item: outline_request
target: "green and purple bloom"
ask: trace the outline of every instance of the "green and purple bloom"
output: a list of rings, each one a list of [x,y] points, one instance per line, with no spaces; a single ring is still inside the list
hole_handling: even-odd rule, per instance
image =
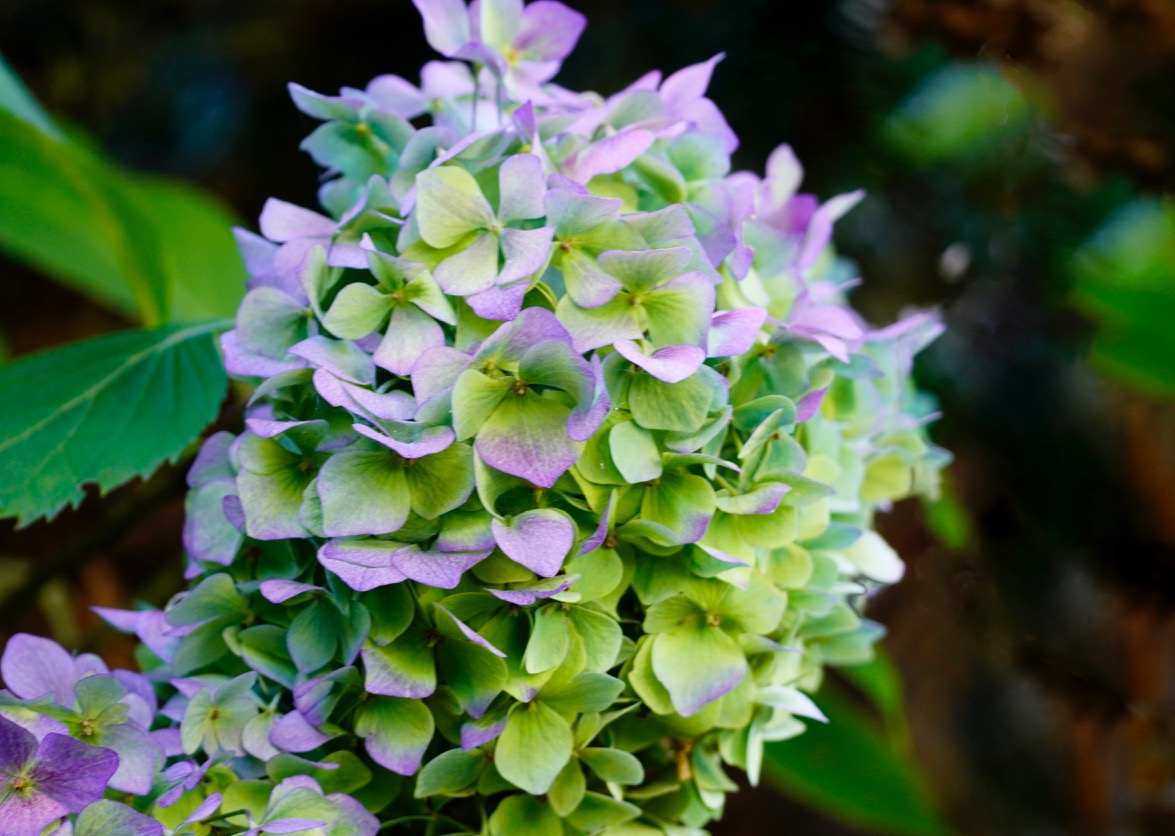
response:
[[[831,246],[833,223],[862,198],[857,192],[823,201],[798,191],[803,172],[787,145],[772,153],[765,176],[730,170],[737,139],[706,91],[720,56],[667,76],[653,72],[613,96],[571,92],[549,83],[583,31],[583,16],[551,0],[416,0],[429,42],[450,61],[426,64],[419,87],[392,75],[330,97],[291,85],[296,106],[321,122],[302,146],[326,171],[321,213],[270,200],[255,234],[237,231],[251,279],[233,330],[221,337],[228,371],[256,383],[240,432],[211,435],[190,470],[184,542],[190,586],[160,610],[99,611],[111,625],[140,637],[140,676],[26,635],[12,638],[0,662],[0,830],[23,835],[70,815],[76,836],[102,833],[371,835],[393,825],[405,833],[622,833],[694,834],[721,813],[732,767],[757,782],[764,744],[827,720],[813,699],[826,666],[866,662],[884,629],[859,614],[873,588],[901,579],[902,561],[874,529],[875,516],[906,495],[933,495],[948,456],[927,439],[931,408],[910,384],[910,361],[941,329],[931,312],[874,330],[846,302],[853,275]]]

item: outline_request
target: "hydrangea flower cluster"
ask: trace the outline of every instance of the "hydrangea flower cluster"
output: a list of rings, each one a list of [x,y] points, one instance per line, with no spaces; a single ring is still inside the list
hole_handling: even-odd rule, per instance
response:
[[[162,611],[100,611],[113,626],[139,635],[143,674],[115,670],[31,636],[14,637],[3,656],[0,714],[0,820],[11,834],[69,833],[246,834],[263,833],[700,834],[733,789],[729,766],[758,779],[764,743],[794,736],[823,715],[811,699],[826,665],[866,661],[882,629],[856,612],[869,590],[902,576],[901,560],[873,529],[873,514],[898,498],[933,492],[946,455],[926,440],[927,405],[910,386],[911,359],[940,329],[929,313],[873,330],[845,303],[853,272],[829,247],[833,223],[861,198],[855,193],[822,202],[799,191],[802,169],[786,145],[770,156],[765,177],[730,170],[737,139],[705,92],[718,57],[663,78],[655,71],[607,99],[550,83],[585,26],[581,15],[551,0],[417,0],[429,42],[448,60],[426,64],[419,85],[391,75],[331,97],[291,85],[295,105],[322,123],[301,146],[328,171],[320,196],[325,215],[272,199],[261,214],[259,235],[237,232],[252,279],[234,328],[222,341],[228,371],[257,382],[241,434],[210,436],[191,470],[185,536],[190,586]]]

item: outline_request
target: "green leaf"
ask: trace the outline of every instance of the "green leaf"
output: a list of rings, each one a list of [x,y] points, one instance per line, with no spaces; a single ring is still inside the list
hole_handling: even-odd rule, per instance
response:
[[[231,230],[238,220],[227,207],[211,195],[187,183],[166,178],[137,176],[123,185],[139,208],[140,217],[150,224],[150,235],[154,238],[158,251],[158,266],[169,286],[170,302],[169,321],[188,322],[233,316],[245,292],[246,271]]]
[[[58,139],[62,136],[55,124],[4,60],[0,56],[0,109],[4,110],[21,120],[31,125],[52,138]]]
[[[603,828],[629,821],[641,815],[640,808],[628,802],[616,800],[603,794],[588,792],[578,808],[568,818],[568,822],[573,826],[587,832],[595,832]]]
[[[409,517],[411,500],[405,471],[397,455],[387,450],[373,451],[350,450],[337,453],[328,459],[319,473],[318,492],[322,505],[324,531],[329,537],[362,534],[384,534],[398,531]]]
[[[454,388],[452,397],[453,409],[453,426],[458,440],[463,440],[474,436],[502,402],[510,388],[510,378],[492,379],[474,369],[466,369],[458,378]]]
[[[0,248],[120,312],[137,317],[151,327],[170,320],[185,321],[231,314],[244,291],[244,268],[229,230],[234,218],[214,199],[178,181],[127,174],[113,167],[80,143],[57,139],[11,113],[0,111],[0,202],[7,210],[0,215]]]
[[[414,465],[405,471],[410,491],[412,510],[423,518],[431,520],[461,505],[473,491],[475,483],[472,448],[466,444],[454,444],[442,451],[414,460]]]
[[[535,615],[534,624],[524,657],[524,664],[528,673],[536,674],[555,669],[563,662],[569,648],[569,634],[570,626],[567,614],[558,604],[551,604],[538,609]]]
[[[504,661],[485,648],[467,640],[450,638],[437,647],[437,667],[440,680],[450,687],[464,710],[475,716],[480,716],[503,689],[506,681],[506,665]]]
[[[1027,128],[1031,111],[1023,94],[1003,77],[997,67],[986,64],[951,64],[930,76],[893,114],[885,128],[889,143],[919,163],[952,162],[972,163],[978,154],[1003,138],[1020,134]]]
[[[348,750],[341,750],[328,754],[317,761],[310,761],[292,754],[281,753],[266,763],[266,773],[275,783],[294,775],[306,775],[315,779],[326,794],[340,792],[349,794],[369,784],[372,779],[372,771],[356,754]]]
[[[169,624],[179,627],[197,624],[214,619],[227,619],[231,621],[241,618],[247,613],[247,608],[230,575],[225,572],[217,572],[200,581],[194,588],[185,593],[178,602],[167,610],[166,617]]]
[[[652,668],[657,678],[668,692],[675,710],[683,717],[689,717],[734,688],[747,674],[747,662],[736,640],[720,628],[697,622],[691,622],[659,634],[653,638],[651,656]]]
[[[433,648],[429,644],[422,619],[418,617],[407,631],[389,645],[382,647],[369,642],[362,650],[365,673],[365,687],[369,693],[422,698],[432,694],[437,685],[436,664]]]
[[[424,753],[433,737],[435,726],[432,714],[426,705],[418,700],[393,697],[374,697],[364,703],[356,720],[355,733],[364,738],[367,751],[377,763],[400,775],[413,775],[418,771]]]
[[[586,667],[588,671],[604,672],[615,665],[623,640],[623,631],[615,619],[607,615],[578,605],[568,611],[572,624],[583,644],[586,656]],[[573,588],[578,589],[579,584]],[[620,562],[618,557],[615,562]],[[610,553],[605,550],[604,554]]]
[[[290,689],[295,686],[297,678],[297,669],[290,657],[286,646],[285,631],[276,625],[260,624],[240,631],[235,637],[240,657],[250,668]]]
[[[633,375],[629,392],[629,407],[636,422],[646,429],[690,433],[699,429],[705,421],[713,398],[713,391],[703,378],[704,370],[675,384],[666,383],[646,373],[638,373]]]
[[[607,782],[625,785],[640,785],[644,779],[644,770],[639,760],[629,752],[613,748],[584,748],[578,756],[598,777]]]
[[[267,832],[281,832],[276,823],[285,819],[294,818],[327,823],[337,816],[338,811],[333,802],[308,787],[298,787],[278,797],[276,793],[270,800],[270,804],[262,821],[274,823],[274,829]],[[262,832],[268,831],[263,826]]]
[[[16,516],[20,525],[55,516],[65,505],[77,505],[83,497],[82,484],[95,481],[103,494],[136,476],[147,476],[165,461],[175,461],[217,413],[228,383],[213,338],[219,322],[117,333],[28,356],[0,368],[0,388],[7,402],[0,419],[0,517]]]
[[[442,166],[424,171],[417,176],[416,218],[422,239],[431,246],[441,248],[454,246],[469,233],[479,229],[488,229],[494,221],[494,213],[482,194],[476,180],[465,170],[455,166]]]
[[[442,753],[425,765],[418,775],[414,792],[415,798],[424,798],[437,795],[458,795],[476,781],[487,762],[486,754],[479,750],[453,749]]]
[[[616,678],[602,673],[586,672],[558,684],[548,684],[542,691],[539,696],[543,703],[561,712],[572,713],[603,711],[613,704],[623,689],[623,682]]]
[[[562,824],[554,810],[539,799],[522,795],[514,795],[503,799],[491,816],[489,822],[489,836],[548,836],[562,832]]]
[[[651,433],[632,421],[625,421],[614,426],[608,434],[608,443],[614,465],[628,483],[635,484],[655,479],[662,475],[662,465],[661,454]]]
[[[385,321],[394,304],[390,296],[370,285],[359,282],[345,286],[338,294],[326,315],[323,324],[336,336],[346,339],[359,339],[379,329]]]
[[[1146,392],[1169,398],[1175,395],[1175,334],[1169,325],[1175,313],[1175,203],[1139,199],[1118,210],[1074,255],[1069,269],[1074,281],[1073,300],[1082,310],[1095,319],[1099,327],[1090,358],[1100,370]]]
[[[122,804],[111,800],[101,799],[87,806],[79,815],[73,831],[76,836],[108,836],[115,833],[125,836],[162,836],[162,826],[154,819],[137,812]]]
[[[334,605],[326,601],[315,601],[301,610],[292,620],[287,635],[287,644],[290,655],[300,672],[311,673],[326,665],[333,657],[338,646],[338,637],[342,628],[340,616]]]
[[[372,621],[369,637],[377,645],[386,645],[398,638],[412,623],[414,613],[412,597],[406,586],[394,584],[381,587],[362,593],[358,597],[370,612]]]
[[[786,741],[767,744],[764,771],[768,781],[795,798],[839,820],[868,831],[896,836],[932,836],[949,832],[934,809],[924,781],[913,761],[860,709],[854,706],[840,691],[825,686],[817,700],[831,722],[810,724],[805,733]]]
[[[565,817],[578,807],[583,798],[586,788],[586,780],[578,761],[573,758],[562,769],[547,793],[547,798],[552,807],[558,815]]]
[[[511,712],[496,748],[495,764],[504,778],[527,792],[537,795],[545,793],[571,757],[573,744],[572,732],[566,720],[552,708],[539,701],[517,705]]]

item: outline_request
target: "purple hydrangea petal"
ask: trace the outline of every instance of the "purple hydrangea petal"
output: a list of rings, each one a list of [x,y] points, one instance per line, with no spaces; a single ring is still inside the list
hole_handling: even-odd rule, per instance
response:
[[[614,507],[614,500],[610,498],[601,515],[596,529],[583,543],[578,551],[578,555],[583,555],[600,547],[605,542],[610,528],[612,512]]]
[[[520,280],[509,285],[492,287],[484,291],[468,296],[466,300],[475,313],[481,318],[493,321],[508,321],[516,317],[521,310],[529,286],[528,282]]]
[[[48,734],[40,743],[32,766],[28,775],[37,792],[49,798],[70,812],[79,812],[90,803],[101,798],[118,766],[119,756],[110,749],[89,745],[60,734]]]
[[[356,269],[365,269],[368,265],[368,259],[367,252],[358,244],[354,242],[342,241],[332,245],[327,256],[326,265],[332,267],[342,267]]]
[[[413,391],[418,405],[422,405],[452,388],[457,378],[470,361],[469,355],[455,348],[447,347],[439,347],[424,352],[418,360],[412,371],[411,378]]]
[[[271,579],[262,581],[259,587],[259,591],[266,600],[276,604],[283,603],[302,593],[323,589],[318,586],[285,579]]]
[[[507,654],[497,648],[487,640],[467,625],[439,603],[434,603],[435,607],[447,616],[466,638],[484,648],[500,658],[506,658]]]
[[[323,545],[318,552],[318,559],[323,566],[338,576],[353,589],[360,592],[404,581],[408,578],[393,565],[392,558],[394,552],[404,547],[404,544],[381,540],[361,539],[357,540],[332,540]]]
[[[499,186],[500,196],[497,217],[500,223],[538,218],[544,214],[544,197],[546,189],[546,180],[541,161],[535,154],[516,154],[503,161],[499,169]]]
[[[810,305],[803,306],[789,318],[788,325],[792,330],[806,334],[822,333],[848,340],[853,340],[863,336],[864,329],[855,315],[847,308],[837,305]]]
[[[571,441],[586,441],[599,429],[612,407],[611,399],[606,387],[601,362],[597,355],[593,355],[591,363],[595,376],[594,390],[591,398],[578,405],[569,416],[566,427]]]
[[[707,338],[707,357],[728,357],[741,355],[750,350],[766,318],[766,310],[757,306],[728,311],[720,311],[713,314]]]
[[[643,369],[658,379],[668,383],[676,383],[689,377],[701,367],[706,355],[702,349],[693,345],[676,345],[656,350],[652,355],[646,355],[635,343],[628,340],[619,340],[614,345],[616,351],[635,365]]]
[[[829,390],[828,387],[814,390],[807,393],[800,398],[796,405],[797,409],[796,419],[797,423],[802,423],[808,421],[817,414],[823,401]]]
[[[337,377],[350,382],[370,386],[375,382],[375,366],[370,356],[351,341],[330,339],[316,335],[289,347],[288,353],[307,360],[316,368],[324,368]]]
[[[109,779],[109,788],[137,795],[144,795],[150,792],[156,770],[157,752],[155,745],[147,732],[128,723],[124,723],[108,727],[103,731],[102,742],[103,747],[111,749],[117,754],[118,762],[117,770]]]
[[[706,61],[681,69],[667,77],[661,85],[659,91],[663,99],[671,106],[683,105],[705,96],[706,91],[709,86],[714,68],[718,62],[725,57],[724,53],[719,53]]]
[[[236,497],[236,484],[234,479],[221,479],[190,491],[185,502],[185,516],[182,537],[185,551],[197,560],[226,565],[231,563],[243,540],[243,534],[227,517],[224,511],[224,500],[229,497]]]
[[[277,360],[252,351],[241,344],[238,332],[234,329],[220,335],[219,342],[224,354],[225,369],[229,374],[244,377],[255,377],[268,378],[283,372],[304,367],[306,363],[299,358]]]
[[[585,232],[607,221],[616,219],[624,203],[621,199],[599,197],[567,188],[553,188],[545,195],[545,209],[548,221],[554,225],[560,234],[573,235]]]
[[[503,285],[531,276],[544,268],[551,253],[554,231],[553,227],[543,227],[538,229],[527,230],[503,229],[500,235],[501,249],[504,260],[501,272],[496,279],[496,284]]]
[[[157,656],[164,661],[169,663],[173,660],[175,651],[180,639],[188,630],[182,629],[178,631],[167,623],[165,614],[158,610],[131,611],[99,607],[92,607],[93,611],[119,631],[133,633]]]
[[[474,241],[455,254],[440,262],[434,269],[433,274],[439,285],[449,294],[459,296],[466,296],[484,291],[493,286],[498,275],[499,244],[496,236],[488,233],[482,233],[477,236]]]
[[[229,450],[235,440],[235,436],[231,433],[220,431],[208,437],[202,445],[187,474],[187,484],[193,489],[218,479],[231,478],[235,475],[230,463]]]
[[[389,73],[375,78],[367,85],[366,92],[376,102],[379,107],[409,120],[426,112],[430,103],[425,93],[401,77]]]
[[[574,48],[586,25],[586,18],[563,4],[552,0],[537,0],[526,7],[518,33],[513,42],[514,49],[527,61],[562,61]]]
[[[326,429],[326,422],[321,420],[295,421],[284,421],[253,417],[245,418],[246,426],[256,435],[267,439],[276,437],[289,430],[300,427],[314,425]]]
[[[222,510],[227,521],[240,532],[246,531],[246,520],[244,510],[239,496],[235,494],[231,494],[224,497],[222,501]]]
[[[553,487],[558,478],[572,466],[578,457],[578,450],[567,434],[567,425],[570,409],[557,402],[531,394],[526,396],[527,403],[519,405],[509,395],[479,430],[475,442],[475,450],[485,463],[498,470],[524,479],[542,487]]]
[[[364,387],[337,378],[325,369],[317,369],[313,378],[316,390],[330,404],[361,415],[365,414],[378,420],[407,421],[414,417],[416,410],[416,402],[412,395],[402,391],[376,392]]]
[[[462,749],[467,750],[475,749],[492,741],[500,736],[506,725],[506,718],[493,719],[483,718],[463,723],[460,730],[460,737]]]
[[[24,633],[17,633],[10,638],[0,659],[0,674],[6,687],[20,699],[31,700],[49,694],[60,705],[68,705],[72,702],[74,687],[80,675],[73,657],[58,644],[48,639]]]
[[[487,589],[491,594],[500,600],[518,606],[532,606],[536,601],[546,599],[565,591],[569,588],[579,579],[579,575],[570,575],[559,578],[553,578],[548,581],[525,585],[509,589]]]
[[[341,823],[346,823],[350,829],[345,832],[358,836],[377,836],[380,829],[380,823],[377,817],[366,809],[363,804],[350,796],[340,793],[332,793],[325,796],[338,808],[339,816],[333,826],[339,833],[344,832]]]
[[[133,671],[117,669],[110,673],[128,692],[120,701],[128,706],[128,721],[143,728],[148,728],[153,724],[157,708],[157,698],[153,687],[147,677]]]
[[[557,574],[575,539],[575,525],[564,513],[549,509],[535,509],[518,515],[507,523],[496,519],[491,523],[497,545],[507,557],[543,577],[551,577]]]
[[[539,343],[548,340],[571,340],[567,330],[550,310],[536,307],[530,307],[523,310],[514,321],[502,325],[485,340],[475,355],[477,359],[494,358],[515,361],[520,359],[526,350]]]
[[[856,205],[864,196],[864,191],[856,191],[834,197],[822,204],[811,217],[807,233],[796,260],[797,268],[805,272],[812,267],[831,240],[833,223]]]
[[[211,815],[220,807],[223,797],[221,793],[215,792],[210,795],[188,815],[183,824],[197,822]]]
[[[441,551],[462,552],[491,551],[495,544],[489,517],[478,512],[453,514],[447,516],[434,546]]]
[[[393,554],[392,561],[396,569],[409,579],[425,585],[445,589],[453,589],[458,585],[465,571],[471,566],[488,556],[489,552],[448,552],[436,550],[424,550],[414,544],[401,549]]]
[[[375,429],[359,424],[352,425],[355,430],[365,436],[395,451],[405,458],[415,459],[440,452],[450,447],[456,438],[452,428],[443,426],[426,427],[422,425],[396,422],[385,422],[383,426],[387,429],[388,433],[382,433]]]
[[[184,754],[181,731],[178,727],[173,727],[150,731],[152,742],[165,758],[170,758],[180,756]]]
[[[423,19],[426,37],[430,46],[443,55],[450,56],[454,54],[470,41],[472,36],[471,21],[464,0],[412,0]]]
[[[0,715],[0,774],[14,774],[20,771],[32,758],[37,749],[38,741],[34,735],[20,726]]]
[[[277,250],[277,245],[250,231],[234,226],[232,232],[240,254],[250,278],[248,282],[248,289],[264,286],[273,286],[295,295],[298,289],[295,285],[288,288],[284,286],[274,269],[274,257]]]
[[[585,184],[594,177],[598,175],[615,173],[625,168],[649,149],[656,137],[648,131],[637,129],[623,131],[595,142],[577,154],[570,168],[565,173],[573,179]]]
[[[306,752],[317,748],[330,740],[330,736],[323,733],[309,724],[300,712],[292,711],[279,718],[274,724],[269,737],[271,744],[284,751],[298,753]]]
[[[260,229],[263,236],[271,241],[282,243],[300,238],[315,237],[331,237],[336,229],[336,223],[332,219],[291,203],[270,198],[263,208],[260,218]]]
[[[411,373],[413,367],[423,352],[431,348],[445,345],[445,337],[442,328],[433,318],[414,305],[397,305],[393,310],[390,321],[384,336],[373,357],[375,364],[399,376],[406,377]]]
[[[47,825],[69,812],[52,800],[35,793],[26,798],[14,793],[0,802],[0,822],[4,823],[6,836],[40,836]]]
[[[729,553],[713,547],[700,543],[694,544],[708,555],[713,558],[721,562],[743,566],[749,565],[747,561]]]

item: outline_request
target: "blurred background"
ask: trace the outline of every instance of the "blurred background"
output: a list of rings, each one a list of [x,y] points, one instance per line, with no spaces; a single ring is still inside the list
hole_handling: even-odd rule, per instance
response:
[[[804,189],[825,197],[861,186],[870,197],[838,226],[837,244],[866,277],[854,303],[873,323],[888,323],[905,307],[939,306],[949,330],[920,360],[917,379],[942,405],[935,439],[955,453],[945,497],[934,505],[900,504],[880,525],[910,565],[906,579],[874,600],[870,614],[889,626],[883,662],[828,683],[846,721],[807,734],[774,755],[768,785],[737,795],[715,834],[1175,834],[1175,206],[1163,197],[1175,184],[1175,2],[1164,0],[580,0],[590,27],[558,80],[569,87],[614,92],[651,68],[671,70],[726,52],[710,91],[742,141],[736,163],[759,171],[774,145],[790,142],[807,168]],[[389,71],[413,79],[430,54],[409,0],[160,0],[147,4],[99,0],[8,0],[0,5],[0,52],[48,111],[127,168],[182,177],[219,197],[243,225],[252,227],[267,195],[313,206],[318,169],[296,144],[313,126],[286,98],[290,79],[327,94]],[[180,551],[184,463],[24,530],[0,521],[0,638],[27,629],[130,665],[130,643],[100,626],[87,607],[143,600],[161,604],[182,585]],[[8,358],[126,326],[130,319],[0,253],[0,348]],[[219,423],[231,429],[241,418],[227,409]]]

